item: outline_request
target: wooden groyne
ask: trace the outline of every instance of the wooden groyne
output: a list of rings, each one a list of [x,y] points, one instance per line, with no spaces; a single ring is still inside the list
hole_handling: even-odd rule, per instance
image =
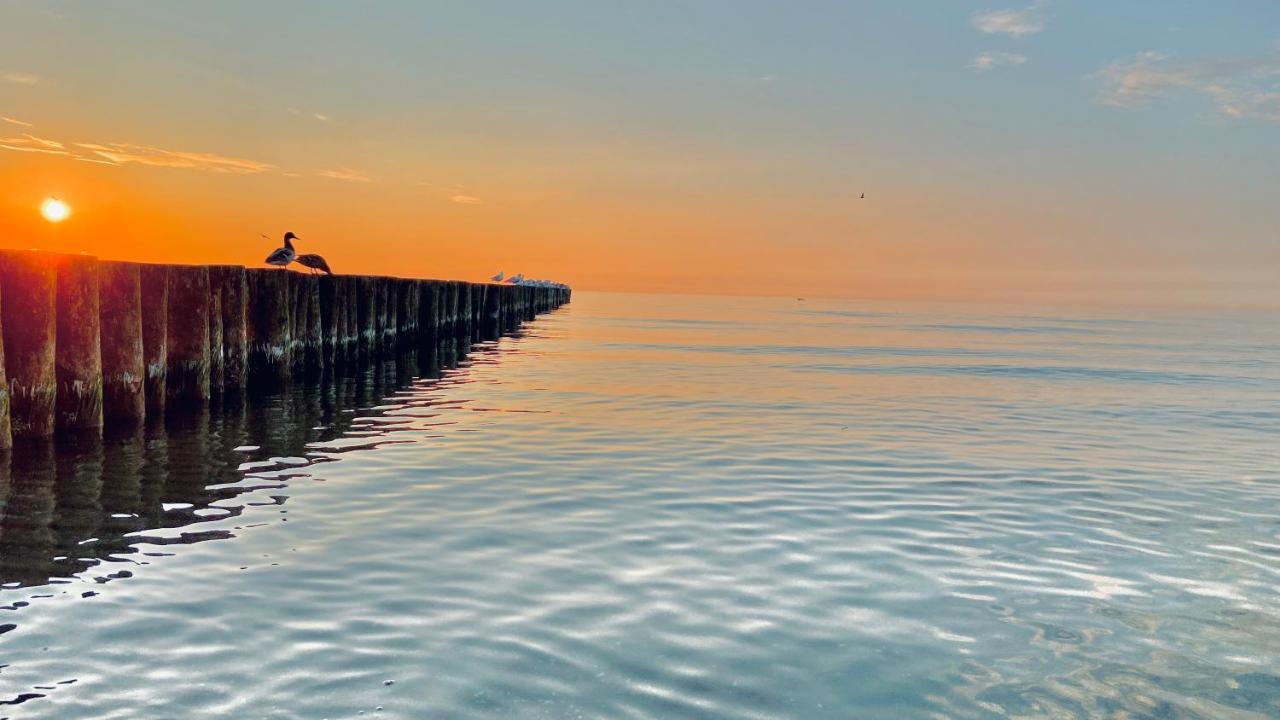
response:
[[[104,423],[129,425],[162,416],[168,407],[193,405],[294,381],[319,382],[327,372],[350,363],[407,352],[464,347],[474,341],[494,339],[540,314],[570,302],[569,288],[345,275],[317,276],[280,269],[260,269],[229,265],[191,266],[102,261],[89,256],[0,249],[0,450],[18,439],[101,433]]]

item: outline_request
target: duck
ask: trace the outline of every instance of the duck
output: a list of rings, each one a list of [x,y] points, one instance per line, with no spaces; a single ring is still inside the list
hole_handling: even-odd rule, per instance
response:
[[[284,245],[274,251],[263,261],[268,264],[283,267],[287,266],[296,259],[297,255],[291,240],[298,239],[296,235],[292,232],[286,232],[283,239]]]
[[[312,271],[321,271],[325,274],[331,275],[333,274],[329,266],[323,257],[317,254],[304,254],[296,256],[296,262],[301,265],[308,268]]]

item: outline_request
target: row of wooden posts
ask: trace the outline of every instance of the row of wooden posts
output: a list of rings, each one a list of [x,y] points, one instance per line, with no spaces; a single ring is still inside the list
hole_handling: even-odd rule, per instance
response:
[[[325,370],[354,359],[437,346],[441,341],[494,339],[537,315],[570,301],[569,289],[369,276],[317,276],[279,269],[250,269],[233,265],[191,266],[102,261],[89,256],[0,249],[0,449],[10,447],[14,439],[45,438],[64,433],[100,432],[104,423],[137,423],[162,414],[167,406],[202,403],[215,397],[273,387],[293,378],[320,379]]]

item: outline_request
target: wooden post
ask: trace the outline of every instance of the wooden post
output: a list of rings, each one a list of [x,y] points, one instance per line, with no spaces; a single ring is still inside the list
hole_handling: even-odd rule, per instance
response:
[[[305,368],[308,374],[318,376],[324,369],[322,314],[321,315],[319,277],[314,275],[302,275],[302,281],[300,288],[304,295],[306,325],[303,328]]]
[[[5,370],[3,334],[3,292],[0,290],[0,451],[8,451],[12,446],[12,433],[11,429],[9,387]],[[9,479],[7,457],[0,456],[0,482],[4,484],[0,489],[7,501]],[[0,503],[0,518],[4,518],[3,503]]]
[[[292,341],[291,334],[288,271],[269,269],[248,269],[247,273],[248,297],[247,311],[249,373],[251,382],[274,385],[290,378]]]
[[[471,337],[473,343],[483,340],[486,311],[486,300],[485,295],[486,285],[478,283],[471,285],[471,303],[472,311],[471,326],[472,330]]]
[[[168,359],[166,393],[170,403],[202,403],[211,397],[209,348],[210,308],[209,272],[206,266],[171,266],[169,276],[167,345]]]
[[[463,347],[469,347],[471,341],[472,323],[472,298],[471,287],[470,283],[458,282],[458,289],[459,294],[457,328],[456,333]]]
[[[377,306],[377,292],[374,278],[365,276],[356,277],[355,293],[357,300],[357,323],[359,342],[362,349],[372,353],[376,352],[375,346]]]
[[[397,280],[394,278],[385,277],[379,278],[380,292],[380,302],[384,309],[384,315],[382,339],[382,346],[385,353],[394,354],[398,343],[398,293],[396,289]]]
[[[501,297],[501,287],[496,285],[487,285],[484,289],[484,313],[482,333],[483,339],[490,340],[497,339],[501,333],[501,313],[500,309]]]
[[[397,344],[399,348],[404,349],[416,348],[418,343],[419,297],[419,285],[416,281],[410,280],[396,279],[395,284],[397,303]]]
[[[103,407],[104,421],[114,426],[132,426],[144,421],[146,414],[144,379],[146,374],[143,332],[143,317],[140,267],[135,263],[103,262],[99,264],[101,349],[103,381]]]
[[[100,433],[103,421],[103,402],[98,262],[91,256],[65,255],[58,257],[57,291],[56,370],[57,384],[56,429],[67,432],[94,431]]]
[[[168,285],[169,267],[162,265],[139,265],[145,379],[144,388],[147,418],[162,418],[167,400],[168,332]]]
[[[441,324],[441,332],[447,339],[455,339],[457,331],[456,326],[458,314],[458,284],[448,280],[443,286],[444,297],[442,303],[444,314]]]
[[[323,362],[326,367],[332,367],[336,359],[337,349],[340,344],[339,337],[340,332],[339,327],[341,320],[341,305],[339,297],[338,278],[327,275],[318,279],[320,320],[321,326],[321,337]]]
[[[3,333],[6,352],[6,370],[9,383],[11,427],[14,438],[53,436],[55,425],[56,380],[55,361],[56,333],[56,268],[50,256],[26,251],[2,251],[0,255],[0,285],[3,289]]]
[[[239,392],[246,386],[248,369],[248,331],[247,304],[248,294],[246,269],[241,266],[215,266],[210,268],[210,282],[220,296],[221,310],[222,356],[222,385],[225,392]]]
[[[306,352],[307,318],[308,304],[303,284],[306,275],[287,271],[281,271],[285,273],[287,292],[286,299],[289,309],[290,326],[292,330],[290,340],[290,355],[295,373],[300,372],[306,367]]]
[[[347,311],[347,331],[346,335],[347,355],[353,358],[358,356],[361,332],[359,309],[359,285],[356,278],[352,277],[345,278]]]
[[[209,299],[208,320],[209,329],[208,338],[208,357],[211,395],[222,393],[224,381],[224,342],[222,320],[222,297],[215,284],[211,283]]]
[[[417,280],[419,299],[418,326],[419,332],[418,346],[420,351],[425,348],[434,346],[438,336],[438,329],[439,283],[431,280]]]

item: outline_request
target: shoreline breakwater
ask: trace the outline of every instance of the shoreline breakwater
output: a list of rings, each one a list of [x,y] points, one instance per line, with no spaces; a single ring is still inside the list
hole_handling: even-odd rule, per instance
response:
[[[216,398],[273,390],[290,382],[318,383],[346,364],[497,338],[536,316],[570,302],[569,288],[352,275],[312,275],[286,270],[224,265],[169,265],[100,260],[92,256],[0,249],[0,450],[19,440],[102,433],[103,424],[130,425],[162,417],[168,408],[198,406]]]

